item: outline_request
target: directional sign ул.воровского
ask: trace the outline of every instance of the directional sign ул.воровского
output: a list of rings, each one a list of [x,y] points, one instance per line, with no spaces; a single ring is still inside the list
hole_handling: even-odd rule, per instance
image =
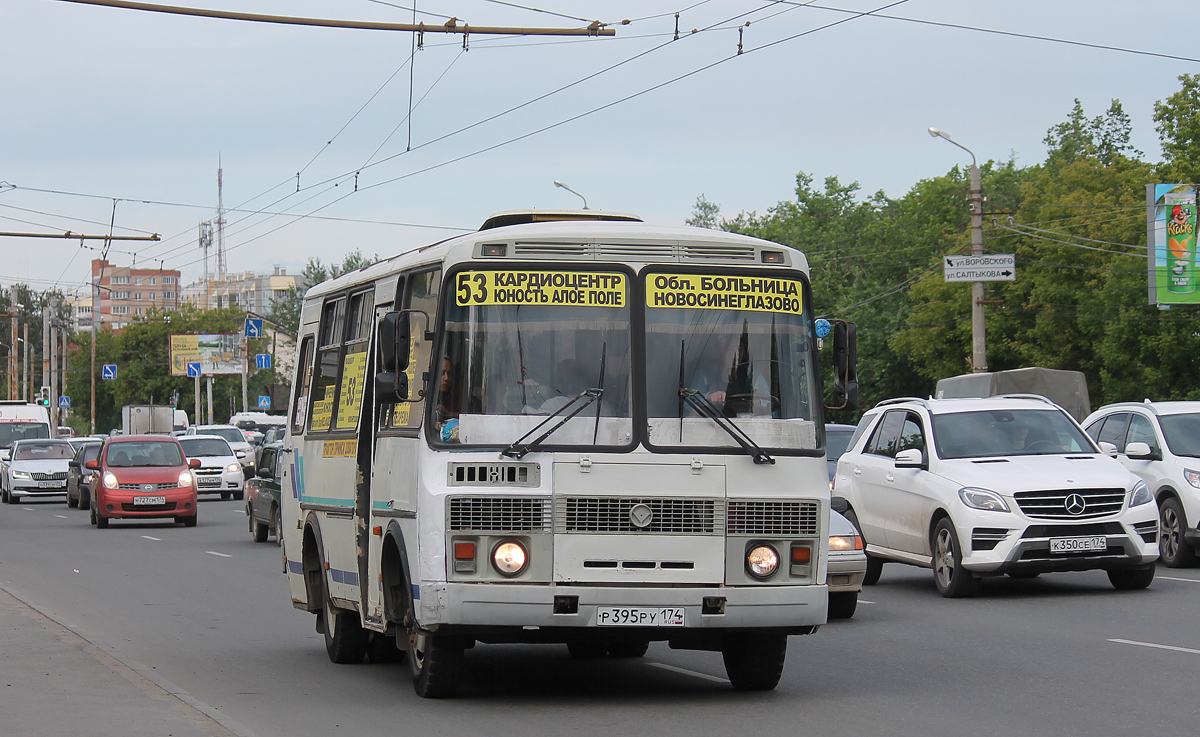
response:
[[[1015,281],[1015,254],[991,254],[977,256],[965,256],[961,255],[945,256],[943,260],[944,272],[944,281],[949,282],[1002,281]]]

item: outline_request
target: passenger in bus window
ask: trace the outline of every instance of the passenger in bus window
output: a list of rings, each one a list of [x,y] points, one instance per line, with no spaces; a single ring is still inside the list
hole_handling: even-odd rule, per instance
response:
[[[437,410],[439,421],[443,423],[450,419],[457,419],[460,414],[460,404],[455,391],[455,385],[456,370],[449,356],[443,358],[440,377]]]

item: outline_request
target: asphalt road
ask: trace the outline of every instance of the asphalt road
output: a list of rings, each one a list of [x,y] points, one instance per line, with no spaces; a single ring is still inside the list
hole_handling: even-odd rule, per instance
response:
[[[291,608],[279,547],[251,542],[241,502],[201,501],[199,527],[116,522],[106,531],[90,527],[85,513],[51,502],[0,507],[0,585],[117,660],[170,692],[178,695],[215,720],[209,733],[272,736],[356,734],[506,735],[739,734],[1034,735],[1043,734],[1196,733],[1195,672],[1200,665],[1200,627],[1195,614],[1200,595],[1200,569],[1161,569],[1146,592],[1116,592],[1102,572],[1045,575],[1037,580],[991,580],[980,598],[950,601],[937,596],[930,572],[889,563],[879,584],[865,590],[854,620],[826,625],[816,635],[791,638],[783,680],[775,692],[743,695],[729,688],[719,654],[675,651],[656,643],[642,660],[575,661],[562,646],[478,646],[467,653],[465,682],[456,700],[419,700],[412,691],[406,664],[339,666],[329,662],[311,616]],[[16,734],[82,734],[72,702],[40,690],[47,707],[39,729]],[[113,693],[96,715],[99,721],[130,719],[131,733],[144,712],[131,707],[137,697]],[[27,657],[0,658],[0,678],[10,685],[48,676]],[[19,635],[5,631],[0,647],[11,652]],[[14,691],[0,692],[0,720]]]

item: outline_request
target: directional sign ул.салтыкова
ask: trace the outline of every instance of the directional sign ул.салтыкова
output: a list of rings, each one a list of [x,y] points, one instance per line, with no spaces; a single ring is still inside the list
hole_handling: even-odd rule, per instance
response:
[[[999,281],[1014,281],[1016,271],[1014,254],[988,254],[990,255],[971,256],[957,255],[944,257],[943,261],[945,282]]]

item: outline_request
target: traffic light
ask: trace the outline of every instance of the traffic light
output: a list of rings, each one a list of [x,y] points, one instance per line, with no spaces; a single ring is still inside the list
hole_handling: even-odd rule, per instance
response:
[[[45,407],[49,407],[51,402],[51,387],[47,386],[41,386],[38,399],[38,404]]]

